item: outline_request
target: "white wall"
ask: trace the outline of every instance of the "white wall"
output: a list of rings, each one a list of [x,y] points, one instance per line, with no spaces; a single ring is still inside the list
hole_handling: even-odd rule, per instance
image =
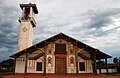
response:
[[[25,58],[17,58],[16,61],[15,73],[24,73],[25,71]]]
[[[74,67],[67,67],[67,73],[72,73],[70,74],[75,73],[76,73],[76,67],[72,66]]]
[[[46,60],[46,73],[55,73],[55,56],[53,55],[47,55],[46,59],[47,61]],[[48,57],[49,57],[53,58],[50,60],[52,60],[51,64],[49,64],[47,63],[48,61]]]
[[[93,73],[92,62],[92,60],[85,60],[80,57],[77,59],[79,60],[78,65],[78,69],[79,73]],[[85,64],[85,71],[80,71],[79,68],[79,62],[84,62]]]
[[[43,57],[38,58],[40,59],[34,60],[28,60],[27,73],[43,73],[44,69],[44,64]],[[42,71],[36,71],[37,62],[42,62]]]
[[[50,67],[46,67],[46,73],[55,73],[55,67],[51,66]]]

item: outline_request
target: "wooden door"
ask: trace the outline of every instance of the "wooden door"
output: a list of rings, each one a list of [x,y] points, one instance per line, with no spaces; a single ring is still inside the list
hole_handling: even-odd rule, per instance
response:
[[[56,74],[66,74],[66,58],[56,58],[55,62],[56,64],[56,69],[55,67]]]

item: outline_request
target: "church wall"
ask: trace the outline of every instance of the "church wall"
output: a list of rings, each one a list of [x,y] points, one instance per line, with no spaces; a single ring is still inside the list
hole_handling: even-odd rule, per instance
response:
[[[76,73],[76,65],[75,60],[74,58],[74,63],[70,63],[70,59],[71,57],[75,58],[75,55],[67,55],[67,73]]]
[[[25,59],[25,54],[23,55],[18,58],[16,58],[16,63],[15,67],[16,65],[15,69],[15,73],[24,73],[25,71],[25,63],[26,57]]]
[[[75,47],[72,43],[68,42],[67,45],[67,51],[68,49],[67,56],[67,73],[73,74],[71,73],[76,73],[76,62],[75,57],[76,59],[75,54]],[[71,62],[71,58],[73,58],[73,63]]]
[[[76,73],[76,66],[75,53],[75,47],[72,43],[71,45],[71,42],[68,42],[62,39],[59,39],[55,41],[55,43],[60,44],[66,44],[66,49],[67,53],[66,60],[66,73]],[[71,57],[74,58],[73,61],[73,63],[70,63],[70,59]],[[69,53],[71,52],[71,49],[73,53]]]
[[[78,59],[78,69],[79,73],[93,73],[92,64],[92,60],[85,60],[80,57]],[[85,71],[80,71],[79,64],[79,63],[83,62],[84,62],[85,66]]]
[[[44,62],[43,57],[38,58],[40,59],[34,60],[28,60],[27,69],[27,73],[43,73],[44,69]],[[37,67],[37,62],[41,62],[42,64],[42,71],[37,71],[36,68],[37,68],[36,65]]]
[[[66,57],[66,73],[71,74],[76,73],[76,57],[75,52],[76,52],[81,48],[78,48],[70,42],[65,42],[67,41],[62,40],[62,44],[65,43],[66,45],[67,56]],[[46,56],[46,73],[55,73],[55,44],[61,42],[61,40],[56,40],[58,41],[52,42],[46,46],[42,48],[41,48],[44,52],[45,50]],[[44,56],[36,60],[28,60],[27,73],[44,73]],[[78,57],[78,66],[77,64],[78,68],[78,72],[81,73],[93,73],[92,66],[92,60],[85,60],[80,57]],[[25,60],[24,61],[16,61],[16,73],[24,73],[25,69],[24,71],[25,67]],[[85,64],[85,71],[79,71],[79,62],[84,62]],[[42,62],[42,71],[36,71],[37,62]],[[89,57],[90,57],[90,54],[88,52],[84,51],[82,52],[80,52]],[[24,58],[24,60],[26,56],[25,54],[24,54],[20,56],[20,58]],[[33,53],[33,54],[30,54],[31,57],[33,55],[34,56],[34,53],[37,53],[35,52],[39,53],[36,51],[34,52]],[[71,63],[71,58],[73,58],[73,60]],[[49,62],[49,58],[51,59]],[[22,65],[22,69],[21,67]]]
[[[66,43],[66,49],[67,53],[66,62],[66,73],[71,73],[69,74],[76,73],[76,57],[75,52],[76,52],[81,48],[78,48],[70,42],[67,42],[61,39],[58,40],[53,43],[54,42],[52,42],[46,46],[46,73],[55,73],[55,53],[54,55],[55,49],[55,43],[57,43],[61,44]],[[79,62],[81,62],[80,60],[78,63],[78,69],[79,73],[92,73],[93,72],[92,69],[92,60],[85,60],[80,57],[78,58],[79,60],[82,59],[85,64],[85,71],[79,71]],[[87,56],[90,57],[90,54],[88,52],[84,51],[83,53]],[[48,62],[48,58],[51,57],[51,61],[52,60],[50,65]],[[71,59],[70,61],[71,57],[73,58],[73,63],[71,63]]]
[[[46,52],[46,73],[55,73],[55,59],[54,50],[54,46],[55,46],[53,42],[51,42],[51,43],[47,45]]]
[[[27,73],[34,73],[36,70],[36,60],[28,60]]]

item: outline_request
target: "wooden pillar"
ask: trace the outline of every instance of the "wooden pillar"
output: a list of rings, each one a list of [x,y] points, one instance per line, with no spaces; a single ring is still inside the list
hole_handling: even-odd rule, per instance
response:
[[[76,52],[76,75],[78,75],[78,54]]]
[[[94,54],[90,53],[90,57],[92,61],[92,69],[94,75]]]
[[[106,70],[107,76],[109,72],[108,73],[108,69],[107,58],[105,58]]]
[[[76,75],[78,75],[78,58],[77,47],[77,41],[76,43],[75,49],[76,57]]]
[[[94,74],[97,75],[97,69],[96,58],[96,52],[94,52]]]
[[[46,73],[46,47],[45,45],[44,52],[44,74],[43,74],[45,77]]]
[[[16,58],[15,56],[14,67],[13,74],[15,75],[16,63]]]
[[[29,57],[28,59],[28,53],[26,53],[26,57],[25,64],[25,75],[27,72],[27,67],[28,61]]]
[[[100,64],[101,60],[99,58],[99,74],[101,74],[101,65]]]

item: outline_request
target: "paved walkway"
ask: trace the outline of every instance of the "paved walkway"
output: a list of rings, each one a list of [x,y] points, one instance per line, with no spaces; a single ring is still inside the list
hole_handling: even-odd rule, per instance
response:
[[[120,76],[104,75],[88,75],[84,74],[76,76],[77,75],[47,75],[45,76],[37,74],[28,74],[26,75],[10,75],[2,77],[4,78],[120,78]]]

